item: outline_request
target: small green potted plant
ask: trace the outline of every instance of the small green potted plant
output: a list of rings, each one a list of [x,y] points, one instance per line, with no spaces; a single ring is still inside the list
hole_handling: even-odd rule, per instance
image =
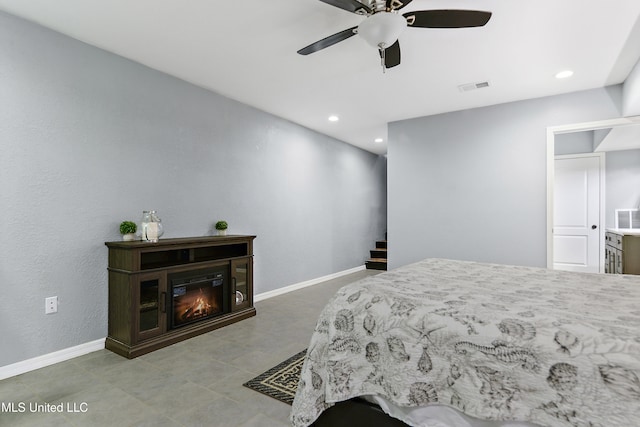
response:
[[[137,227],[136,223],[131,221],[124,221],[120,224],[119,228],[123,241],[132,241],[136,239],[136,235]]]
[[[215,229],[217,230],[219,236],[223,236],[226,235],[226,231],[228,227],[228,223],[226,221],[222,220],[218,221],[217,221],[215,225]]]

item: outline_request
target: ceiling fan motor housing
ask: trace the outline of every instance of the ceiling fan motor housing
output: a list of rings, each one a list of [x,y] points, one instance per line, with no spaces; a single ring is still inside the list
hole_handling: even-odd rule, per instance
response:
[[[358,27],[358,34],[364,38],[367,43],[376,48],[380,49],[384,49],[392,45],[396,41],[403,30],[408,25],[405,17],[394,12],[378,12],[365,19]]]

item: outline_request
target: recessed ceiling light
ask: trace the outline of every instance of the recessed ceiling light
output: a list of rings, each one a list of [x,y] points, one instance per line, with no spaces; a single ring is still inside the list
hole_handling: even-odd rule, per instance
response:
[[[383,138],[377,138],[373,140],[375,141],[373,142],[377,143],[381,143],[383,142]]]
[[[328,120],[332,122],[336,122],[339,121],[339,117],[335,115],[332,115],[328,117]]]
[[[570,77],[573,75],[573,71],[569,70],[565,70],[556,74],[555,77],[558,79],[562,79]]]

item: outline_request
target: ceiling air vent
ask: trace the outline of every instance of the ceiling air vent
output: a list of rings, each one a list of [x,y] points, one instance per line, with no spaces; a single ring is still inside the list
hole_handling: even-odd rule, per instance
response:
[[[458,88],[461,92],[467,92],[473,90],[489,87],[489,82],[485,81],[483,82],[478,82],[459,85]]]

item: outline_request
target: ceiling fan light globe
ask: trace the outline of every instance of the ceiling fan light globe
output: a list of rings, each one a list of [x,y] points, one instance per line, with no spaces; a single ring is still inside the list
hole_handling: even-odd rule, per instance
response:
[[[391,12],[378,12],[363,21],[358,27],[358,33],[367,43],[376,48],[386,48],[392,45],[397,39],[407,25],[406,19],[404,16]]]

